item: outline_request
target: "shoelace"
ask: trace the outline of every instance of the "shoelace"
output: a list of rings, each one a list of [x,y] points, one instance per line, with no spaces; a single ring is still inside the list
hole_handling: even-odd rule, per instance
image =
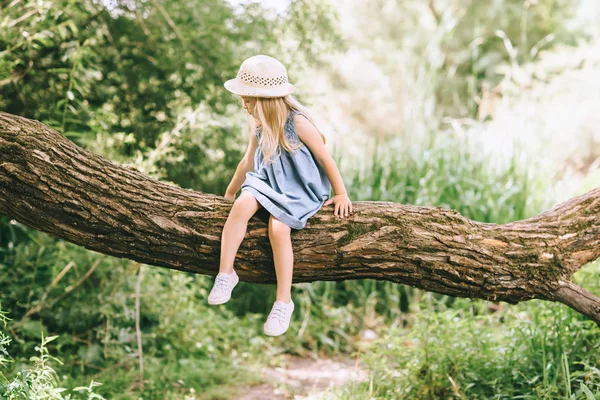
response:
[[[279,304],[275,304],[269,316],[269,319],[274,318],[276,318],[279,322],[281,324],[284,322],[286,317],[287,311],[284,306],[283,306]]]
[[[226,291],[228,286],[229,280],[230,277],[225,275],[219,275],[221,276],[217,276],[215,282],[215,287],[223,291]]]

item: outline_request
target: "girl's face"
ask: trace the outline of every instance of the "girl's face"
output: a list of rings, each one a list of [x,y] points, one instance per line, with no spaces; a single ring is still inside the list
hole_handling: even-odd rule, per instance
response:
[[[253,113],[254,106],[256,103],[256,99],[255,97],[241,96],[241,97],[243,101],[243,108],[247,110],[248,113],[252,115]]]

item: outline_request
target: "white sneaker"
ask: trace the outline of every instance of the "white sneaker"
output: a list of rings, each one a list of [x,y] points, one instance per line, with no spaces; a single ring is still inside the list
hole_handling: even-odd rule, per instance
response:
[[[267,320],[264,325],[264,334],[271,336],[277,336],[286,332],[289,326],[294,308],[294,304],[291,299],[289,303],[285,303],[282,301],[275,301]]]
[[[216,305],[225,303],[230,300],[232,291],[239,281],[239,278],[234,269],[233,272],[229,274],[222,272],[218,273],[215,279],[213,287],[208,297],[208,303],[211,305]]]

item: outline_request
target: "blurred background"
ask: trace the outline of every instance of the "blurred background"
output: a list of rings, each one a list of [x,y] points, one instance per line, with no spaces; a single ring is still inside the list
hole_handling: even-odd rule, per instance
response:
[[[222,82],[235,76],[242,60],[256,54],[269,54],[285,64],[297,98],[311,110],[340,169],[351,199],[447,207],[479,222],[502,223],[528,218],[600,184],[600,4],[595,0],[347,0],[242,1],[227,0],[0,0],[0,110],[46,123],[78,145],[117,162],[132,164],[152,177],[203,192],[223,195],[248,142],[242,101],[225,90]],[[600,399],[600,331],[595,324],[563,305],[535,300],[516,305],[447,297],[388,282],[372,280],[294,284],[292,295],[297,306],[289,332],[278,338],[263,336],[262,325],[275,297],[275,285],[239,284],[230,303],[212,308],[205,302],[214,278],[147,266],[97,253],[51,237],[0,215],[0,398],[215,399],[340,399],[561,398]],[[572,280],[600,296],[600,262],[594,262],[577,271]]]

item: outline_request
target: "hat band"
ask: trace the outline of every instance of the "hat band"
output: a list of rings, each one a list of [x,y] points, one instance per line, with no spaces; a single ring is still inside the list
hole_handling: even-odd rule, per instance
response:
[[[237,75],[237,78],[247,85],[254,87],[268,87],[279,86],[283,84],[288,83],[288,79],[286,75],[275,77],[263,77],[255,76],[240,70]]]

